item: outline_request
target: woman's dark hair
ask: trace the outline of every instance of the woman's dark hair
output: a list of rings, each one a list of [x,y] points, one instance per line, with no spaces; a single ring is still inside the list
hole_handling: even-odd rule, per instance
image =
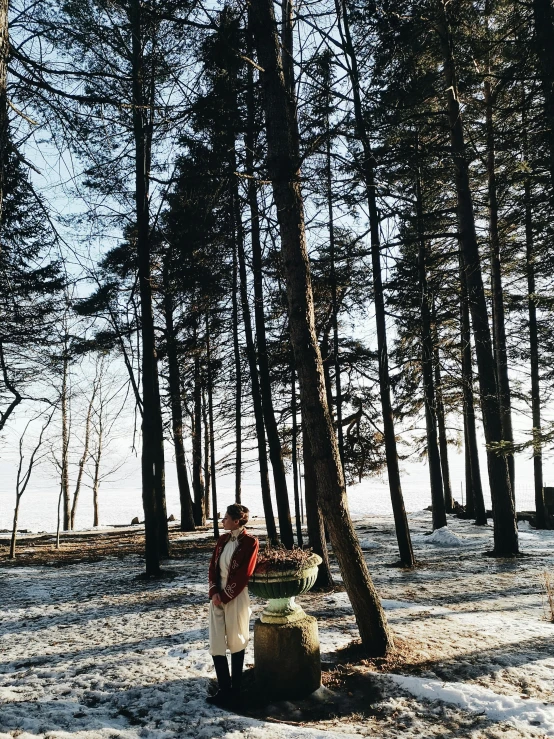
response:
[[[231,504],[227,509],[228,515],[234,520],[238,520],[240,525],[244,525],[248,522],[249,518],[249,509],[244,506],[240,504]]]

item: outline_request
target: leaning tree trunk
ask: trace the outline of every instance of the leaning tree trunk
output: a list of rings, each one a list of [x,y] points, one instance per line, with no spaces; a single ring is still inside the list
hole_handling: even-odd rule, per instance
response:
[[[323,559],[318,571],[316,589],[330,589],[334,584],[330,568],[329,555],[326,540],[324,522],[320,506],[318,502],[317,483],[309,441],[304,423],[302,426],[303,437],[302,448],[302,453],[304,472],[304,484],[306,511],[306,519],[308,539],[310,548]]]
[[[487,518],[481,478],[477,438],[473,389],[473,375],[469,311],[466,275],[463,265],[461,252],[459,256],[460,272],[460,313],[461,335],[461,356],[464,432],[464,436],[466,447],[466,497],[469,505],[467,512],[469,516],[475,516],[475,525],[487,525]]]
[[[164,309],[166,329],[165,333],[166,343],[168,375],[168,384],[171,412],[171,424],[175,456],[175,460],[180,502],[180,531],[195,531],[195,526],[193,505],[186,464],[185,450],[183,436],[183,418],[181,392],[181,383],[174,320],[174,308],[171,283],[168,272],[168,265],[164,265],[163,275],[164,279]]]
[[[4,171],[9,141],[8,101],[7,94],[7,71],[9,52],[8,12],[9,0],[0,0],[0,224],[2,223],[4,187],[5,174]],[[0,237],[0,253],[2,249],[2,241]]]
[[[476,349],[484,430],[488,451],[487,456],[489,479],[493,508],[494,530],[494,551],[497,556],[512,556],[518,553],[518,536],[514,504],[511,489],[507,462],[500,449],[503,441],[501,408],[497,392],[495,366],[474,217],[473,205],[461,109],[458,101],[457,82],[451,39],[446,13],[446,0],[439,0],[438,31],[442,47],[450,129],[456,188],[459,233]]]
[[[252,25],[263,87],[268,150],[267,157],[268,174],[272,184],[280,232],[283,272],[286,284],[291,339],[300,385],[301,408],[313,459],[319,501],[342,573],[344,584],[352,604],[363,644],[369,654],[384,655],[394,646],[385,615],[367,568],[348,510],[346,492],[335,434],[326,400],[322,363],[315,330],[314,308],[305,230],[303,202],[300,183],[300,162],[297,121],[288,97],[282,68],[272,0],[259,0],[250,7]]]
[[[433,364],[434,355],[431,322],[431,307],[427,276],[427,252],[423,220],[423,203],[420,172],[418,171],[416,179],[416,206],[417,214],[419,291],[421,326],[421,359],[427,439],[427,447],[431,492],[433,530],[447,526],[440,455],[438,443]]]
[[[484,95],[486,110],[487,168],[490,249],[491,253],[491,271],[493,315],[493,337],[499,398],[501,411],[502,434],[504,440],[513,446],[513,437],[510,384],[509,380],[503,287],[502,283],[497,189],[496,172],[495,137],[493,114],[493,102],[490,81],[486,80],[484,84]],[[513,450],[507,456],[512,496],[515,502],[515,463]]]
[[[407,567],[413,567],[415,562],[401,485],[391,394],[391,384],[389,375],[385,304],[381,270],[380,220],[378,212],[374,165],[375,161],[367,132],[366,121],[362,108],[360,83],[356,55],[350,31],[346,0],[335,0],[337,16],[343,20],[339,27],[344,51],[348,58],[348,71],[352,88],[356,133],[363,150],[362,172],[369,212],[372,271],[378,353],[379,386],[382,411],[387,468],[392,506],[401,561]]]

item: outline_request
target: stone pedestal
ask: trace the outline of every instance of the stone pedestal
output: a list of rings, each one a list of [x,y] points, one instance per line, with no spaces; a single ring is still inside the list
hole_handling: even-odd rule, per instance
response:
[[[319,688],[321,684],[321,662],[317,620],[301,611],[302,617],[296,612],[296,619],[283,623],[275,623],[256,620],[254,627],[254,648],[255,676],[257,685],[273,699],[292,699],[305,697]]]

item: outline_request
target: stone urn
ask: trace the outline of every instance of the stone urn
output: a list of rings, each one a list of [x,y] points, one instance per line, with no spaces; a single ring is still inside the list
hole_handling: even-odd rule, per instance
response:
[[[261,616],[261,623],[285,624],[295,622],[307,616],[299,604],[294,601],[296,597],[309,591],[317,581],[318,567],[322,561],[321,557],[313,553],[308,560],[299,568],[275,570],[270,568],[261,572],[254,572],[249,581],[249,588],[250,592],[260,598],[268,599],[268,603]]]
[[[295,599],[312,588],[317,578],[318,568],[322,561],[318,554],[313,554],[301,565],[289,569],[268,567],[253,574],[249,582],[249,589],[252,594],[268,600],[268,604],[254,626],[254,657],[256,682],[271,699],[286,699],[303,698],[318,689],[321,684],[321,664],[317,621],[314,617],[307,615]]]

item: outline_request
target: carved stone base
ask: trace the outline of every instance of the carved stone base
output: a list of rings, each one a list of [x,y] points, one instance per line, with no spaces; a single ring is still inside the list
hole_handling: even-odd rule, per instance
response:
[[[269,599],[268,604],[262,613],[261,618],[262,623],[285,624],[294,622],[306,618],[306,614],[303,610],[300,605],[295,602],[295,596],[289,598]]]

